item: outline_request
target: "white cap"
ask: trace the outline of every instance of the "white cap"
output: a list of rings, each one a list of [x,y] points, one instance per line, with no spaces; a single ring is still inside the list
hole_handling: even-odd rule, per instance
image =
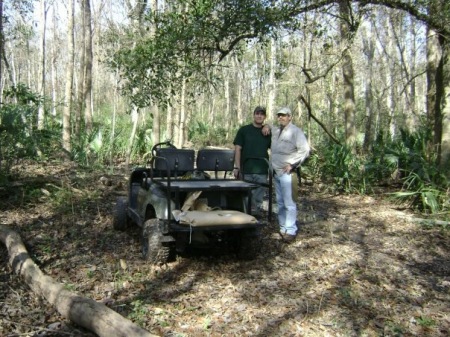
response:
[[[292,114],[291,110],[289,109],[291,108],[285,107],[282,108],[277,112],[277,116],[279,114],[287,115],[291,116]]]

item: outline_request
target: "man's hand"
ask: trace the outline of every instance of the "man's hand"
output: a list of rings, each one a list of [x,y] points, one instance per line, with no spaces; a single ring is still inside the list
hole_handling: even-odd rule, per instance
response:
[[[233,170],[233,174],[236,180],[237,179],[239,178],[240,171],[239,168],[234,168]]]
[[[290,164],[287,164],[283,169],[283,173],[291,173],[291,172],[293,168],[294,167]]]
[[[270,126],[266,124],[266,125],[263,126],[261,131],[264,136],[268,136],[270,134],[271,130],[270,131]]]

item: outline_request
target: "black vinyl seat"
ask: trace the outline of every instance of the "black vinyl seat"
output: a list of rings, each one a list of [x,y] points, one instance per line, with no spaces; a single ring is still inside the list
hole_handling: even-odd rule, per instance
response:
[[[197,170],[204,171],[214,171],[216,179],[219,171],[224,171],[224,178],[227,172],[233,171],[234,165],[234,150],[224,149],[199,149],[197,156]]]
[[[154,158],[153,156],[152,166],[154,171],[153,174],[154,176],[165,177],[169,176],[174,177],[179,177],[185,174],[194,170],[194,165],[195,151],[188,149],[162,148],[157,149]]]

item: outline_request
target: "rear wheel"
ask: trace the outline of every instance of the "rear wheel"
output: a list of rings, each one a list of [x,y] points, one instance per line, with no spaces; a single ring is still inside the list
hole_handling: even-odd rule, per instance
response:
[[[163,264],[168,262],[170,255],[171,251],[171,247],[169,246],[170,242],[163,242],[164,236],[159,225],[159,219],[150,219],[145,222],[142,229],[141,242],[142,240],[142,254],[144,259],[154,264]]]
[[[116,202],[116,203],[113,215],[113,228],[116,230],[125,230],[128,226],[130,220],[129,219],[127,214],[128,202],[127,198],[125,197],[119,197]]]

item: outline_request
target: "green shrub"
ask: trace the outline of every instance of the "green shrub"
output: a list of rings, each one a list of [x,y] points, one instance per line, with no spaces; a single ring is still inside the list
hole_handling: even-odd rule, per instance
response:
[[[334,144],[329,144],[321,149],[322,153],[322,164],[321,171],[323,180],[332,183],[332,189],[342,192],[360,192],[365,193],[366,185],[364,174],[364,163],[363,158],[353,153],[350,147],[346,145],[341,145],[332,143]]]
[[[5,103],[0,106],[0,172],[4,175],[8,175],[13,164],[23,159],[29,159],[44,158],[52,154],[59,147],[60,131],[59,126],[55,124],[43,130],[37,130],[35,116],[37,116],[38,108],[42,101],[40,97],[32,92],[24,84],[20,84],[5,90]]]
[[[402,190],[392,194],[393,198],[398,201],[409,203],[409,205],[423,212],[437,213],[445,208],[445,203],[448,198],[446,190],[448,189],[448,182],[442,172],[440,172],[436,163],[436,153],[430,145],[432,142],[432,136],[430,130],[420,130],[412,133],[402,130],[400,135],[386,151],[390,155],[395,159],[401,176],[401,180],[403,184]]]

